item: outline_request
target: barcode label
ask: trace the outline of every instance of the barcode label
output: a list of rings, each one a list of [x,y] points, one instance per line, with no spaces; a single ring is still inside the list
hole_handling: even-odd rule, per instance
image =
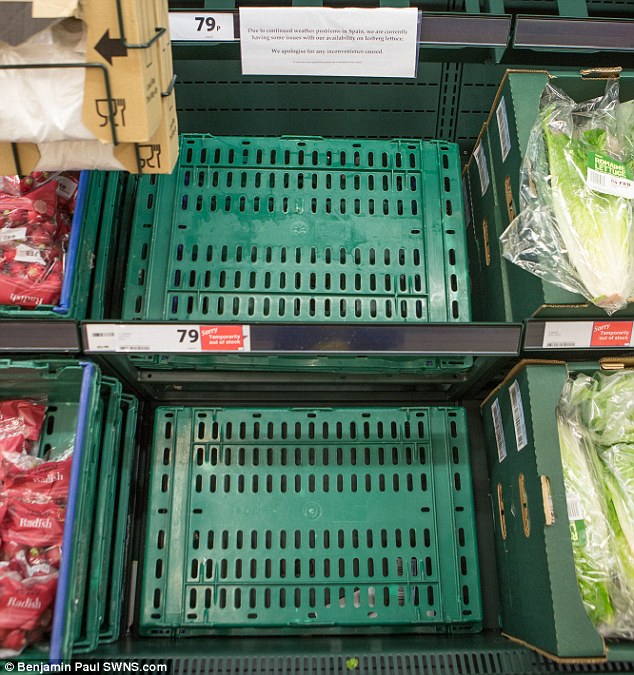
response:
[[[474,151],[474,156],[478,169],[481,187],[482,197],[486,193],[490,183],[488,168],[486,157],[482,143],[480,142]]]
[[[15,261],[19,262],[34,263],[44,265],[45,263],[42,257],[40,249],[21,244],[16,248]]]
[[[567,508],[569,520],[572,521],[584,520],[585,518],[583,510],[579,496],[575,493],[568,491],[566,495]]]
[[[507,451],[500,408],[499,401],[495,400],[491,408],[492,418],[498,455],[500,464],[507,456]]]
[[[511,143],[506,106],[504,97],[502,97],[497,109],[496,113],[502,158],[503,163],[506,159],[511,149]]]
[[[588,169],[587,176],[587,185],[592,189],[607,194],[623,197],[630,199],[634,198],[634,181],[630,181],[626,179],[619,178],[598,172],[592,169]]]
[[[629,199],[634,199],[634,182],[631,170],[623,163],[607,155],[591,152],[588,155],[588,165],[586,181],[588,187],[593,190],[604,193]]]
[[[0,230],[0,243],[7,243],[13,241],[26,239],[26,227],[21,227],[17,228],[4,228]]]
[[[514,381],[509,388],[509,393],[511,402],[517,449],[519,452],[526,446],[528,442],[521,393],[517,381]]]
[[[543,346],[551,348],[568,347],[574,347],[578,346],[576,342],[548,342]]]
[[[93,332],[92,335],[94,337],[115,337],[115,333],[113,332]]]

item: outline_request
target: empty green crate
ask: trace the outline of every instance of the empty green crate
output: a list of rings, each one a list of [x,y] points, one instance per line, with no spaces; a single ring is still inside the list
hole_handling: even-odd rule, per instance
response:
[[[99,629],[104,609],[105,588],[108,583],[108,552],[112,545],[113,505],[116,491],[116,480],[115,471],[122,424],[121,399],[122,390],[120,382],[103,376],[101,391],[104,413],[99,446],[97,483],[95,507],[91,530],[91,543],[83,606],[83,610],[75,622],[74,629],[73,653],[84,653],[92,650],[98,645]]]
[[[459,154],[455,144],[436,141],[213,137],[191,135],[182,137],[179,165],[172,175],[144,176],[139,179],[121,319],[217,321],[221,322],[381,322],[386,323],[470,321],[470,313]]]
[[[112,511],[114,520],[111,546],[107,549],[108,567],[107,582],[105,589],[104,611],[99,634],[99,642],[103,644],[116,641],[119,637],[122,617],[122,606],[126,592],[124,589],[125,573],[124,569],[130,534],[129,529],[129,512],[131,485],[133,475],[134,457],[136,449],[136,431],[138,407],[138,402],[132,395],[122,394],[121,405],[123,415],[117,471],[116,493]]]
[[[463,408],[362,408],[336,409],[159,407],[155,413],[139,624],[141,635],[208,635],[226,629],[268,629],[272,632],[325,632],[398,626],[399,631],[478,631],[481,626],[481,604],[472,489],[465,414]]]

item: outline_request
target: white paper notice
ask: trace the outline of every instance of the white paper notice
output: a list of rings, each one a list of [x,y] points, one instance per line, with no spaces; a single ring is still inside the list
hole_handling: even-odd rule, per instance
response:
[[[418,58],[417,37],[419,11],[415,8],[387,8],[365,9],[360,8],[280,7],[259,8],[240,7],[240,36],[243,75],[295,75],[393,77],[415,78]]]

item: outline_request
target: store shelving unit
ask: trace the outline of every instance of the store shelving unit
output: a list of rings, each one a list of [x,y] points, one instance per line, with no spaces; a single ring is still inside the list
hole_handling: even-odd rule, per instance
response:
[[[95,651],[94,657],[110,659],[136,658],[148,663],[170,662],[171,673],[287,675],[328,675],[343,673],[474,675],[570,672],[634,672],[634,650],[620,653],[612,663],[562,666],[500,636],[489,488],[478,402],[522,357],[579,360],[634,355],[630,347],[597,348],[582,341],[569,345],[544,346],[547,323],[558,317],[515,324],[442,323],[395,325],[249,322],[250,353],[209,355],[198,349],[181,347],[179,330],[188,338],[201,329],[201,321],[122,321],[110,296],[91,321],[0,321],[0,354],[81,353],[121,380],[145,402],[135,490],[129,570],[142,570],[153,423],[159,407],[196,405],[200,408],[278,406],[314,407],[462,405],[466,406],[483,602],[482,635],[403,635],[399,627],[339,631],[327,636],[264,631],[227,629],[220,637],[138,637],[133,633]],[[236,32],[231,41],[173,44],[177,102],[181,132],[237,136],[310,136],[379,139],[404,138],[437,138],[458,143],[463,161],[472,150],[506,68],[634,67],[634,3],[614,0],[453,0],[410,3],[423,11],[418,76],[412,80],[332,78],[251,77],[241,75],[236,3],[231,0],[170,1],[172,11],[232,12]],[[450,360],[467,357],[473,359],[465,369],[427,372],[394,366],[410,359]],[[134,572],[125,594],[136,626],[143,609]],[[329,6],[379,6],[375,3],[334,1]],[[562,321],[560,331],[575,330],[575,321]],[[381,6],[409,6],[407,0],[381,3]],[[352,361],[368,363],[362,368],[347,368]],[[329,369],[326,364],[334,359],[338,367]]]

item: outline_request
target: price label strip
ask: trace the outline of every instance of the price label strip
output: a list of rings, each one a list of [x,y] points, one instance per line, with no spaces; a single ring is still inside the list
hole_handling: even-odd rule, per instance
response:
[[[233,13],[229,12],[224,13],[220,12],[169,12],[170,37],[172,41],[211,41],[215,42],[224,41],[233,41],[237,40]]]
[[[243,325],[203,325],[181,324],[90,324],[86,326],[87,352],[145,353],[152,352],[161,353],[194,353],[217,352],[247,352],[251,350],[250,327]]]
[[[548,349],[610,347],[628,347],[632,346],[633,321],[589,321],[563,322],[546,322],[544,326],[544,333],[542,347]]]

